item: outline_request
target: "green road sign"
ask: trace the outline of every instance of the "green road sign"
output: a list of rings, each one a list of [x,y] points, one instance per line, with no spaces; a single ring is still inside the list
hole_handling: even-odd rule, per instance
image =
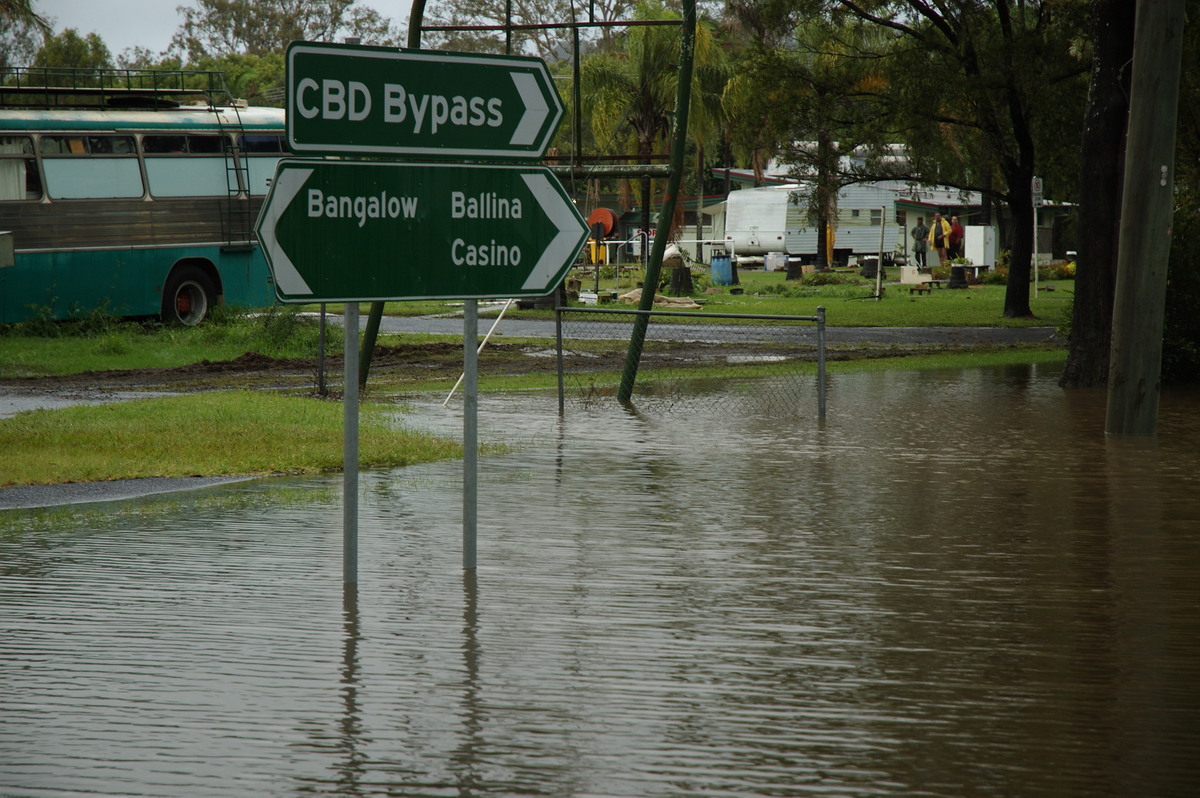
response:
[[[428,51],[402,51],[390,48],[294,41],[287,49],[287,126],[289,147],[294,153],[363,154],[493,159],[536,159],[542,156],[562,117],[563,107],[544,62],[537,58]]]
[[[280,162],[256,226],[281,301],[295,303],[443,298],[504,298],[545,295],[555,288],[580,252],[589,228],[553,174],[541,166],[376,162],[285,159]]]

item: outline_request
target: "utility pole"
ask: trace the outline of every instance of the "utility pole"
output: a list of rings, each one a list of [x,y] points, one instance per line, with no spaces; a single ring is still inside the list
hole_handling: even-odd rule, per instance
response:
[[[1134,37],[1134,54],[1118,257],[1106,423],[1107,434],[1155,435],[1161,385],[1162,342],[1167,272],[1173,212],[1175,140],[1186,0],[1138,0]]]

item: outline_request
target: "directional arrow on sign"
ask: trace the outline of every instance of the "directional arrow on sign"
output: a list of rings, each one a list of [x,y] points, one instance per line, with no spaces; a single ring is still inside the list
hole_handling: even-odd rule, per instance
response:
[[[541,166],[398,163],[285,159],[280,162],[257,224],[257,232],[273,275],[279,300],[292,303],[540,296],[553,291],[575,259],[587,238],[589,228],[553,174]]]
[[[562,120],[563,106],[544,62],[537,58],[428,51],[401,51],[390,48],[294,41],[287,50],[287,124],[289,149],[297,153],[362,154],[529,160],[541,157]]]

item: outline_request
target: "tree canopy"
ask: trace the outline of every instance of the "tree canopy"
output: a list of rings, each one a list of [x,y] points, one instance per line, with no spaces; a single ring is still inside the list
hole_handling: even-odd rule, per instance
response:
[[[195,0],[195,6],[179,6],[184,19],[167,52],[194,62],[206,56],[246,55],[263,56],[273,52],[282,52],[292,40],[335,41],[345,37],[356,37],[364,44],[401,45],[401,34],[391,21],[373,9],[357,5],[353,0]]]

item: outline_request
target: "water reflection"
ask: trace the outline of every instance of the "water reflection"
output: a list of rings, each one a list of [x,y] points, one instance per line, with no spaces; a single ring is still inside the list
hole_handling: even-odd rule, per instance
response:
[[[831,380],[828,420],[743,411],[727,415],[591,407],[559,419],[552,396],[487,397],[480,404],[482,437],[516,447],[481,460],[479,571],[464,574],[461,565],[461,464],[441,463],[362,475],[359,589],[342,589],[339,477],[267,481],[29,521],[34,513],[6,513],[0,543],[0,795],[23,795],[785,796],[1191,796],[1200,782],[1197,681],[1200,638],[1197,523],[1200,396],[1167,395],[1159,439],[1104,439],[1104,394],[1062,393],[1050,368],[840,375]],[[415,408],[420,425],[455,434],[462,420],[436,403]]]
[[[360,641],[359,615],[357,585],[345,583],[343,590],[344,637],[341,680],[344,708],[340,731],[344,759],[339,768],[338,793],[346,795],[362,795],[360,782],[366,758],[359,746],[363,736],[362,719],[359,706],[359,675],[358,648]]]

